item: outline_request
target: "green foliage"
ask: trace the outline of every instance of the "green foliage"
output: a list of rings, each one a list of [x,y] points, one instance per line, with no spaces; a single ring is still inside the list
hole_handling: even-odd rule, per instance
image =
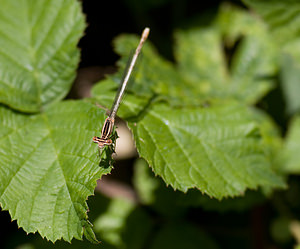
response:
[[[283,171],[287,173],[292,173],[299,174],[300,172],[300,157],[299,153],[300,149],[300,119],[299,115],[296,115],[290,124],[289,131],[286,138],[285,146],[283,151],[278,158],[278,159],[282,165],[285,165],[280,169]]]
[[[241,101],[248,103],[255,103],[270,90],[273,85],[273,81],[267,77],[273,75],[276,70],[276,52],[274,44],[259,21],[251,16],[245,11],[226,5],[224,5],[214,23],[210,27],[177,32],[176,37],[177,45],[175,49],[175,53],[180,72],[188,81],[192,82],[195,89],[200,88],[205,97],[213,97],[224,98],[233,97]],[[222,46],[224,42],[229,50],[238,42],[228,67],[227,62],[228,58]]]
[[[245,4],[252,8],[261,16],[268,26],[273,40],[282,47],[278,53],[280,57],[279,63],[281,64],[281,70],[280,74],[281,80],[281,85],[286,103],[286,112],[290,115],[300,110],[300,103],[298,93],[300,89],[299,73],[300,63],[300,43],[299,39],[300,31],[300,3],[296,0],[283,1],[277,0],[265,1],[253,0],[244,0]]]
[[[95,221],[95,232],[100,234],[103,239],[110,244],[115,246],[117,248],[127,248],[134,249],[143,248],[145,244],[146,239],[150,232],[153,227],[153,223],[147,213],[131,201],[123,199],[116,199],[112,199],[105,213],[99,216]]]
[[[44,0],[36,1],[15,1],[1,0],[0,24],[0,102],[11,107],[11,108],[26,112],[37,112],[43,110],[44,106],[61,99],[67,94],[75,77],[75,72],[79,59],[80,54],[76,46],[79,39],[82,35],[85,24],[79,3],[73,0],[48,1]]]
[[[273,35],[275,36],[276,42],[285,43],[293,40],[300,35],[300,2],[297,0],[289,0],[285,1],[275,0],[262,1],[258,0],[243,0],[243,2],[253,9],[264,19]]]

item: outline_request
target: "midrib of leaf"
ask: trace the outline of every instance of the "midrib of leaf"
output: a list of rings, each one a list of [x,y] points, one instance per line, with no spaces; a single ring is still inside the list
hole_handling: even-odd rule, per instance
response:
[[[61,14],[62,9],[60,7],[60,10],[57,14],[55,18],[49,27],[50,27],[41,43],[40,43],[36,49],[36,54],[39,54],[39,49],[40,51],[41,47],[48,38],[51,33],[53,29],[56,24],[56,20],[58,19]],[[52,54],[51,56],[48,56],[48,60],[45,61],[39,65],[39,69],[43,68],[45,64],[47,64],[60,49],[64,44],[64,42],[71,34],[72,36],[72,32],[69,32],[64,38],[60,39],[60,44]],[[77,21],[79,21],[78,19]],[[75,24],[76,26],[76,23]]]
[[[3,55],[14,64],[18,65],[21,69],[26,71],[30,73],[33,72],[28,68],[26,67],[17,60],[12,57],[7,53],[2,50],[1,51],[0,49],[0,53]],[[1,46],[0,48],[1,49]]]
[[[215,169],[221,177],[222,179],[223,177],[224,181],[228,183],[228,185],[233,187],[236,191],[240,191],[240,189],[235,186],[222,175],[216,166],[213,162],[213,160],[208,156],[209,154],[207,149],[206,146],[210,146],[211,149],[213,149],[218,152],[218,155],[223,158],[224,158],[224,161],[226,161],[228,166],[231,168],[231,172],[230,173],[235,176],[236,179],[243,179],[243,180],[246,184],[243,185],[250,185],[251,187],[251,183],[244,177],[239,173],[240,172],[235,170],[232,163],[228,157],[228,155],[223,152],[217,147],[211,146],[213,145],[207,142],[202,142],[203,147],[205,150],[205,152]],[[199,140],[200,142],[200,139]]]
[[[27,16],[24,18],[26,21],[28,29],[27,31],[28,35],[28,42],[30,49],[29,51],[32,52],[28,54],[30,54],[32,69],[32,74],[34,79],[34,83],[36,87],[37,91],[37,95],[36,98],[38,106],[40,107],[42,106],[41,99],[41,89],[38,80],[38,73],[36,65],[37,62],[36,57],[36,51],[34,50],[33,43],[33,35],[32,31],[33,27],[31,29],[30,18],[30,13],[28,12],[24,14]],[[29,12],[30,6],[27,9]],[[25,2],[29,3],[25,0],[24,0],[24,4]],[[24,9],[26,9],[25,7]]]
[[[33,197],[32,201],[31,199],[31,203],[30,216],[29,214],[30,219],[28,220],[31,220],[33,208],[34,208],[35,200],[37,196],[37,195],[41,190],[40,188],[44,181],[42,181],[46,178],[48,171],[49,173],[49,169],[55,164],[55,161],[53,161],[53,162],[50,166],[46,172],[47,173],[43,175],[40,179],[38,186],[35,191]],[[44,137],[47,138],[47,137],[48,136]],[[38,148],[38,147],[39,146],[35,147]],[[53,230],[53,225],[52,228]],[[29,223],[28,225],[30,225]]]
[[[70,192],[66,179],[66,177],[62,166],[59,159],[59,154],[57,151],[57,149],[51,133],[51,129],[49,125],[48,119],[46,115],[43,115],[43,118],[47,127],[49,131],[49,137],[51,140],[58,164],[63,177],[65,180],[65,187],[66,187],[69,199],[70,199],[71,205],[68,212],[68,219],[70,216],[70,209],[72,206],[77,215],[78,220],[80,221],[79,216],[80,218],[80,216],[74,204],[75,203],[72,198]],[[68,240],[70,240],[69,231],[69,229],[68,230],[67,228],[68,234]],[[52,224],[52,229],[53,231],[54,227]],[[55,213],[56,212],[53,212],[53,218]],[[83,204],[79,203],[77,203],[81,205]],[[57,194],[56,201],[58,196]],[[51,221],[54,222],[54,219]],[[69,228],[69,224],[68,226],[68,228]],[[68,222],[69,223],[69,219]],[[57,201],[56,202],[57,204]],[[56,204],[55,205],[56,207]]]
[[[59,3],[61,4],[58,9],[59,9],[58,13],[57,11],[55,17],[53,18],[51,23],[47,26],[47,29],[45,33],[43,33],[43,38],[41,39],[39,39],[39,43],[34,44],[36,45],[35,47],[31,46],[35,49],[36,53],[37,53],[46,40],[56,21],[61,11],[61,6],[63,2],[63,1],[58,2],[58,1],[55,3]],[[39,23],[41,16],[43,20],[44,13],[46,13],[48,9],[49,4],[43,8],[43,11],[40,11],[40,15],[34,20],[36,21],[31,23],[32,29],[33,30],[37,27],[35,26]],[[52,2],[50,1],[48,1],[48,3]],[[30,8],[29,9],[30,11]]]
[[[1,46],[0,51],[3,61],[7,61],[7,65],[12,65],[7,77],[3,71],[1,79],[4,103],[14,108],[29,111],[40,111],[43,106],[59,98],[57,94],[59,88],[62,88],[62,97],[67,92],[64,88],[68,88],[73,77],[72,72],[75,68],[78,55],[76,49],[73,47],[80,32],[83,26],[83,19],[79,9],[79,5],[77,1],[46,1],[40,4],[24,0],[18,3],[19,15],[16,22],[5,14],[1,17],[3,21],[7,20],[7,25],[0,32],[9,48],[11,53],[4,50],[6,46]],[[5,92],[6,85],[9,89],[11,95],[15,92],[24,97],[17,98],[10,98]],[[22,59],[18,60],[17,54],[13,54],[14,45],[22,54]],[[8,10],[15,11],[16,4],[7,3]],[[8,30],[17,29],[21,29],[19,33],[15,35]],[[54,40],[56,28],[59,32],[59,39]],[[63,63],[70,60],[71,64],[67,67],[63,67]],[[56,42],[56,46],[51,46],[52,39]],[[22,79],[21,76],[22,71],[27,76]],[[70,21],[65,23],[67,17],[70,17]],[[16,71],[18,77],[14,77],[14,71]],[[48,74],[49,78],[45,80],[45,74]],[[62,82],[64,86],[58,86]],[[71,45],[66,48],[65,44]],[[57,61],[53,60],[54,57],[58,59]],[[49,9],[53,15],[48,13]],[[75,54],[75,57],[70,57]],[[60,77],[62,74],[64,78]]]
[[[192,167],[190,168],[193,168],[198,172],[202,179],[207,185],[208,183],[202,175],[198,168],[196,167],[194,167],[194,163],[188,155],[188,154],[183,146],[182,147],[180,143],[177,139],[173,134],[172,130],[171,130],[170,126],[166,125],[164,126],[167,127],[174,140],[184,153],[184,155],[189,162]],[[156,116],[152,112],[152,115],[160,121],[161,121],[161,118]],[[191,174],[190,173],[190,177],[194,182],[195,185],[196,183]],[[166,164],[169,168],[171,171],[171,167],[169,167],[169,166],[166,159],[164,159],[166,162]],[[145,130],[147,130],[148,134],[151,136],[150,132],[144,127]],[[160,153],[163,158],[163,154],[161,151]],[[155,141],[153,138],[153,137],[151,138]],[[159,148],[158,146],[155,148]]]
[[[53,58],[57,53],[57,52],[61,50],[62,46],[63,46],[65,41],[71,36],[74,34],[70,33],[62,39],[61,43],[52,54],[52,55],[47,58],[49,59],[45,61],[39,65],[39,69],[43,69],[45,65],[47,65],[48,62],[52,60],[50,59],[54,59]],[[76,26],[76,23],[75,24]]]
[[[173,176],[175,177],[175,181],[177,181],[178,177],[175,173],[173,169],[169,166],[168,162],[163,155],[164,154],[160,151],[160,147],[158,146],[156,146],[156,151],[158,151],[161,157],[165,162],[165,167],[166,165],[165,169],[168,168],[171,173],[172,171]],[[151,136],[151,138],[155,145],[156,144],[160,142],[156,140],[152,135],[150,131],[145,127],[147,126],[143,126],[143,128],[148,134],[150,138]],[[189,157],[185,155],[187,159],[187,161],[190,161]],[[187,190],[185,186],[180,186],[183,188],[186,190]],[[162,177],[167,177],[167,175],[166,173],[165,176]],[[203,180],[205,182],[206,182],[204,178]],[[191,164],[193,163],[191,162],[190,162]],[[153,166],[155,165],[150,165]],[[185,154],[185,151],[184,152]]]
[[[0,141],[8,137],[13,133],[17,131],[17,130],[22,128],[28,125],[27,122],[21,126],[19,126],[15,129],[10,129],[12,130],[8,133],[4,135],[0,138]]]
[[[194,163],[190,160],[190,158],[187,154],[185,150],[180,144],[174,136],[169,127],[166,124],[166,126],[170,131],[170,132],[177,144],[181,149],[184,153],[184,155],[189,162],[192,167],[190,167],[190,171],[193,167],[199,174],[199,175],[204,183],[206,183],[206,186],[208,186],[208,183],[202,175],[197,168],[194,167]],[[165,171],[167,167],[171,173],[175,176],[175,182],[176,182],[181,185],[179,186],[182,188],[186,191],[187,191],[187,187],[185,186],[181,186],[183,185],[176,180],[180,177],[178,177],[168,163],[168,160],[164,157],[164,153],[161,152],[159,146],[156,146],[156,151],[158,151],[161,157],[165,162]],[[150,136],[154,143],[154,144],[158,144],[159,142],[153,137],[151,133],[146,127],[147,126],[143,126],[143,129],[148,132],[149,138]],[[152,111],[151,114],[152,115],[160,121],[161,121],[161,118],[156,116],[155,115]],[[196,184],[195,180],[193,178],[189,172],[190,179]],[[164,175],[166,176],[162,176],[163,178],[167,177],[167,174]],[[150,165],[153,166],[155,165]]]

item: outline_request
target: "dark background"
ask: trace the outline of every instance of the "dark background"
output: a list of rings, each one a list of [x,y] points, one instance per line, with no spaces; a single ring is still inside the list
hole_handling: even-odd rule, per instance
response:
[[[83,11],[86,15],[86,20],[88,24],[85,35],[80,41],[79,46],[82,50],[82,55],[80,67],[113,65],[119,57],[113,52],[112,45],[112,40],[118,35],[122,33],[129,33],[140,34],[145,27],[150,27],[151,30],[149,39],[153,42],[160,54],[171,60],[173,59],[172,50],[172,35],[173,31],[190,23],[199,19],[204,18],[208,21],[213,17],[222,1],[213,0],[207,1],[185,0],[146,0],[144,1],[134,0],[108,1],[86,0],[81,3],[83,3]],[[229,2],[243,6],[240,1],[231,1]]]

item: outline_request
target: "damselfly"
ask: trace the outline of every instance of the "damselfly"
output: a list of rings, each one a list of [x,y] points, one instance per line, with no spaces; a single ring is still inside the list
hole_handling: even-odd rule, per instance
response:
[[[132,72],[138,56],[144,43],[146,40],[149,34],[150,29],[149,28],[145,28],[143,32],[139,43],[132,58],[128,67],[120,84],[120,86],[115,98],[114,103],[112,107],[109,115],[106,119],[103,126],[101,133],[101,137],[96,137],[98,136],[93,137],[93,142],[98,144],[98,145],[101,150],[104,146],[113,144],[112,143],[112,139],[111,141],[110,137],[113,130],[115,118],[117,112],[123,96],[130,76]]]

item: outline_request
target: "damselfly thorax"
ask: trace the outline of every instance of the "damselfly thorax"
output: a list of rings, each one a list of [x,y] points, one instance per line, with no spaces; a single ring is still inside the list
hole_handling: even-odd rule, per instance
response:
[[[106,145],[110,145],[112,144],[112,140],[110,139],[109,138],[113,130],[114,122],[114,118],[108,117],[107,117],[104,123],[101,133],[101,137],[94,136],[93,138],[93,142],[98,144],[99,147],[102,148]]]

